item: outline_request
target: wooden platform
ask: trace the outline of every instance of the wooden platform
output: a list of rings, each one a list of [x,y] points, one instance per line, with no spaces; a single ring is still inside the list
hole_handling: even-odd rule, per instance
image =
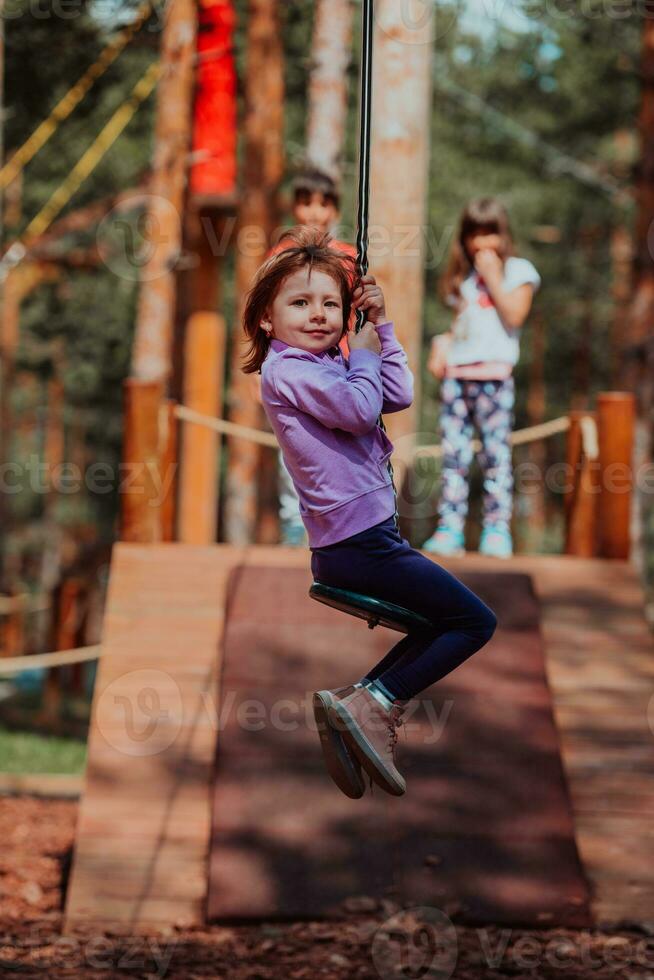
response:
[[[279,548],[201,548],[177,545],[145,547],[120,545],[115,548],[105,627],[104,652],[96,683],[86,780],[66,912],[66,928],[82,923],[113,923],[133,928],[148,924],[204,921],[206,915],[214,754],[221,760],[221,738],[229,728],[217,710],[225,607],[229,623],[235,608],[239,577],[265,566],[274,581],[288,568],[298,582],[307,574],[307,554]],[[559,558],[516,559],[506,564],[470,557],[448,565],[461,575],[531,576],[540,604],[541,627],[582,867],[592,886],[594,918],[604,921],[650,918],[654,894],[649,817],[654,789],[653,737],[646,712],[653,687],[652,642],[642,614],[642,595],[629,566]],[[466,697],[483,698],[491,691],[488,710],[479,710],[479,727],[468,734],[481,758],[489,761],[488,726],[501,707],[508,730],[526,732],[525,751],[549,711],[541,701],[503,699],[501,706],[492,703],[492,678],[482,693],[468,690]],[[233,805],[242,807],[247,793],[277,807],[289,788],[272,782],[266,794],[268,728],[252,752],[244,747],[239,762],[243,792]],[[530,869],[543,859],[544,851],[530,852],[520,840],[519,816],[528,801],[524,788],[512,801],[513,823],[504,812],[502,827],[514,855],[522,847],[522,873],[528,889]],[[291,808],[276,830],[277,854],[292,852],[292,842],[311,818],[310,789],[301,808]],[[456,772],[430,772],[422,791],[413,795],[439,817],[439,793],[451,791]],[[444,843],[423,861],[432,878],[441,860],[461,861],[451,834],[436,821],[434,839]],[[307,616],[328,615],[340,619],[338,647],[345,649],[363,626],[307,600]],[[539,841],[573,839],[545,797]],[[280,622],[274,642],[278,662],[293,668],[293,635]],[[501,667],[505,684],[521,686],[523,666],[517,654]],[[257,682],[263,692],[277,660],[268,656],[258,659]],[[404,800],[385,799],[401,820],[413,805],[408,795]],[[286,886],[289,895],[302,876],[302,850]],[[232,878],[248,869],[235,850],[234,863],[224,871]],[[251,623],[262,625],[256,588],[251,596]],[[232,684],[247,682],[238,663],[230,664]],[[417,785],[429,760],[422,759],[408,777]],[[296,778],[304,757],[295,750],[288,769]],[[506,871],[509,852],[497,851],[495,868]],[[495,762],[492,784],[497,788],[507,778]],[[571,910],[584,910],[584,896],[575,890]],[[466,852],[472,870],[483,860],[474,849]],[[450,678],[466,686],[466,664]],[[540,893],[531,897],[548,901],[550,912],[558,899]],[[225,602],[230,573],[236,569],[230,601]],[[404,882],[402,894],[418,893],[418,886]],[[489,816],[499,820],[498,792]],[[240,845],[247,856],[251,848],[246,833]],[[342,800],[349,806],[368,806],[368,802]],[[574,865],[574,853],[568,849],[567,867]],[[545,785],[556,785],[551,768]],[[482,903],[479,915],[492,914]],[[219,888],[219,864],[213,878]],[[342,880],[333,894],[342,894]]]
[[[654,916],[654,826],[651,819],[654,807],[654,643],[644,615],[643,593],[635,571],[629,563],[567,558],[531,557],[511,560],[511,568],[531,572],[540,600],[549,678],[565,766],[572,797],[577,842],[584,868],[593,888],[593,913],[597,923],[651,922]],[[458,568],[485,567],[482,559],[468,558]]]

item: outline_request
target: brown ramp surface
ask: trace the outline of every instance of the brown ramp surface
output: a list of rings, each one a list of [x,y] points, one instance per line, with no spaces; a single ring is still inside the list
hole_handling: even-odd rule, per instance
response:
[[[378,789],[355,802],[342,795],[325,774],[311,713],[311,694],[317,688],[341,686],[363,675],[399,636],[379,628],[371,633],[363,623],[308,600],[309,572],[271,559],[257,567],[254,555],[230,580],[220,703],[220,725],[214,795],[209,886],[208,918],[317,916],[338,913],[346,900],[362,896],[454,910],[466,922],[590,925],[589,896],[576,849],[572,817],[545,671],[538,605],[529,575],[507,571],[460,571],[462,579],[496,610],[501,624],[491,644],[423,695],[400,740],[400,763],[407,776],[408,792],[403,799],[393,799]]]

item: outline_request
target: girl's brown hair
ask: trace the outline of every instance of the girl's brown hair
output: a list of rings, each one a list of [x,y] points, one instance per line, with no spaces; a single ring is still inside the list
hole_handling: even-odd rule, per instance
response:
[[[284,248],[265,262],[260,268],[247,298],[243,319],[243,326],[250,343],[244,358],[243,369],[245,373],[258,372],[269,351],[270,337],[261,329],[261,322],[270,312],[271,307],[284,281],[292,274],[307,267],[310,271],[317,270],[325,273],[332,277],[338,286],[342,301],[343,321],[343,334],[347,330],[351,309],[352,293],[358,282],[355,258],[330,247],[332,240],[330,235],[311,228],[297,227],[286,233],[283,239]]]
[[[492,197],[482,197],[470,201],[462,212],[457,236],[452,246],[446,270],[439,282],[439,293],[444,302],[449,305],[460,297],[460,286],[473,267],[465,247],[465,239],[481,228],[499,235],[501,239],[500,256],[503,261],[514,253],[514,248],[508,215],[500,201]]]

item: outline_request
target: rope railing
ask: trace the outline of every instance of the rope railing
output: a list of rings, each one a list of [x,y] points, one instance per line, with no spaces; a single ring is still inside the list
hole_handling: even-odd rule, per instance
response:
[[[14,657],[0,658],[0,676],[19,673],[25,670],[63,666],[97,659],[101,656],[102,648],[100,644],[89,646],[39,654],[30,654]]]
[[[582,450],[587,459],[592,460],[599,458],[599,440],[596,420],[593,416],[587,415],[581,419],[580,424],[582,443]]]
[[[247,440],[272,448],[278,448],[279,444],[275,436],[258,429],[236,424],[221,418],[206,415],[182,405],[176,405],[173,414],[181,420],[189,423],[201,425],[217,433]],[[518,446],[541,440],[567,431],[570,425],[569,416],[562,416],[555,419],[516,431],[511,436],[511,445]],[[441,445],[424,444],[413,447],[411,454],[438,458],[444,453]],[[481,447],[481,443],[477,440],[473,445],[477,452]],[[589,417],[589,421],[594,425],[593,419]]]
[[[204,426],[218,433],[251,441],[272,448],[278,448],[278,442],[273,434],[249,427],[230,422],[224,419],[203,414],[182,405],[177,405],[174,409],[174,415],[183,421]]]

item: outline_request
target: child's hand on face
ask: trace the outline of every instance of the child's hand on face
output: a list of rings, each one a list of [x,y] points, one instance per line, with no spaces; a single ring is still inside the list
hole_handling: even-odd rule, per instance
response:
[[[447,365],[447,353],[453,337],[449,334],[441,334],[433,338],[430,353],[428,364],[428,369],[433,376],[441,381],[445,376]]]
[[[349,331],[348,336],[348,344],[350,351],[358,349],[365,349],[370,350],[377,354],[381,354],[381,342],[374,325],[370,322],[366,322],[358,334],[354,331]]]
[[[475,269],[487,284],[499,283],[501,280],[503,269],[503,264],[501,259],[495,251],[491,249],[481,249],[475,256],[474,261]]]
[[[356,310],[361,309],[365,311],[368,322],[374,325],[378,325],[386,322],[385,300],[381,287],[377,285],[375,277],[371,275],[367,275],[361,278],[360,284],[353,293],[352,308]]]

